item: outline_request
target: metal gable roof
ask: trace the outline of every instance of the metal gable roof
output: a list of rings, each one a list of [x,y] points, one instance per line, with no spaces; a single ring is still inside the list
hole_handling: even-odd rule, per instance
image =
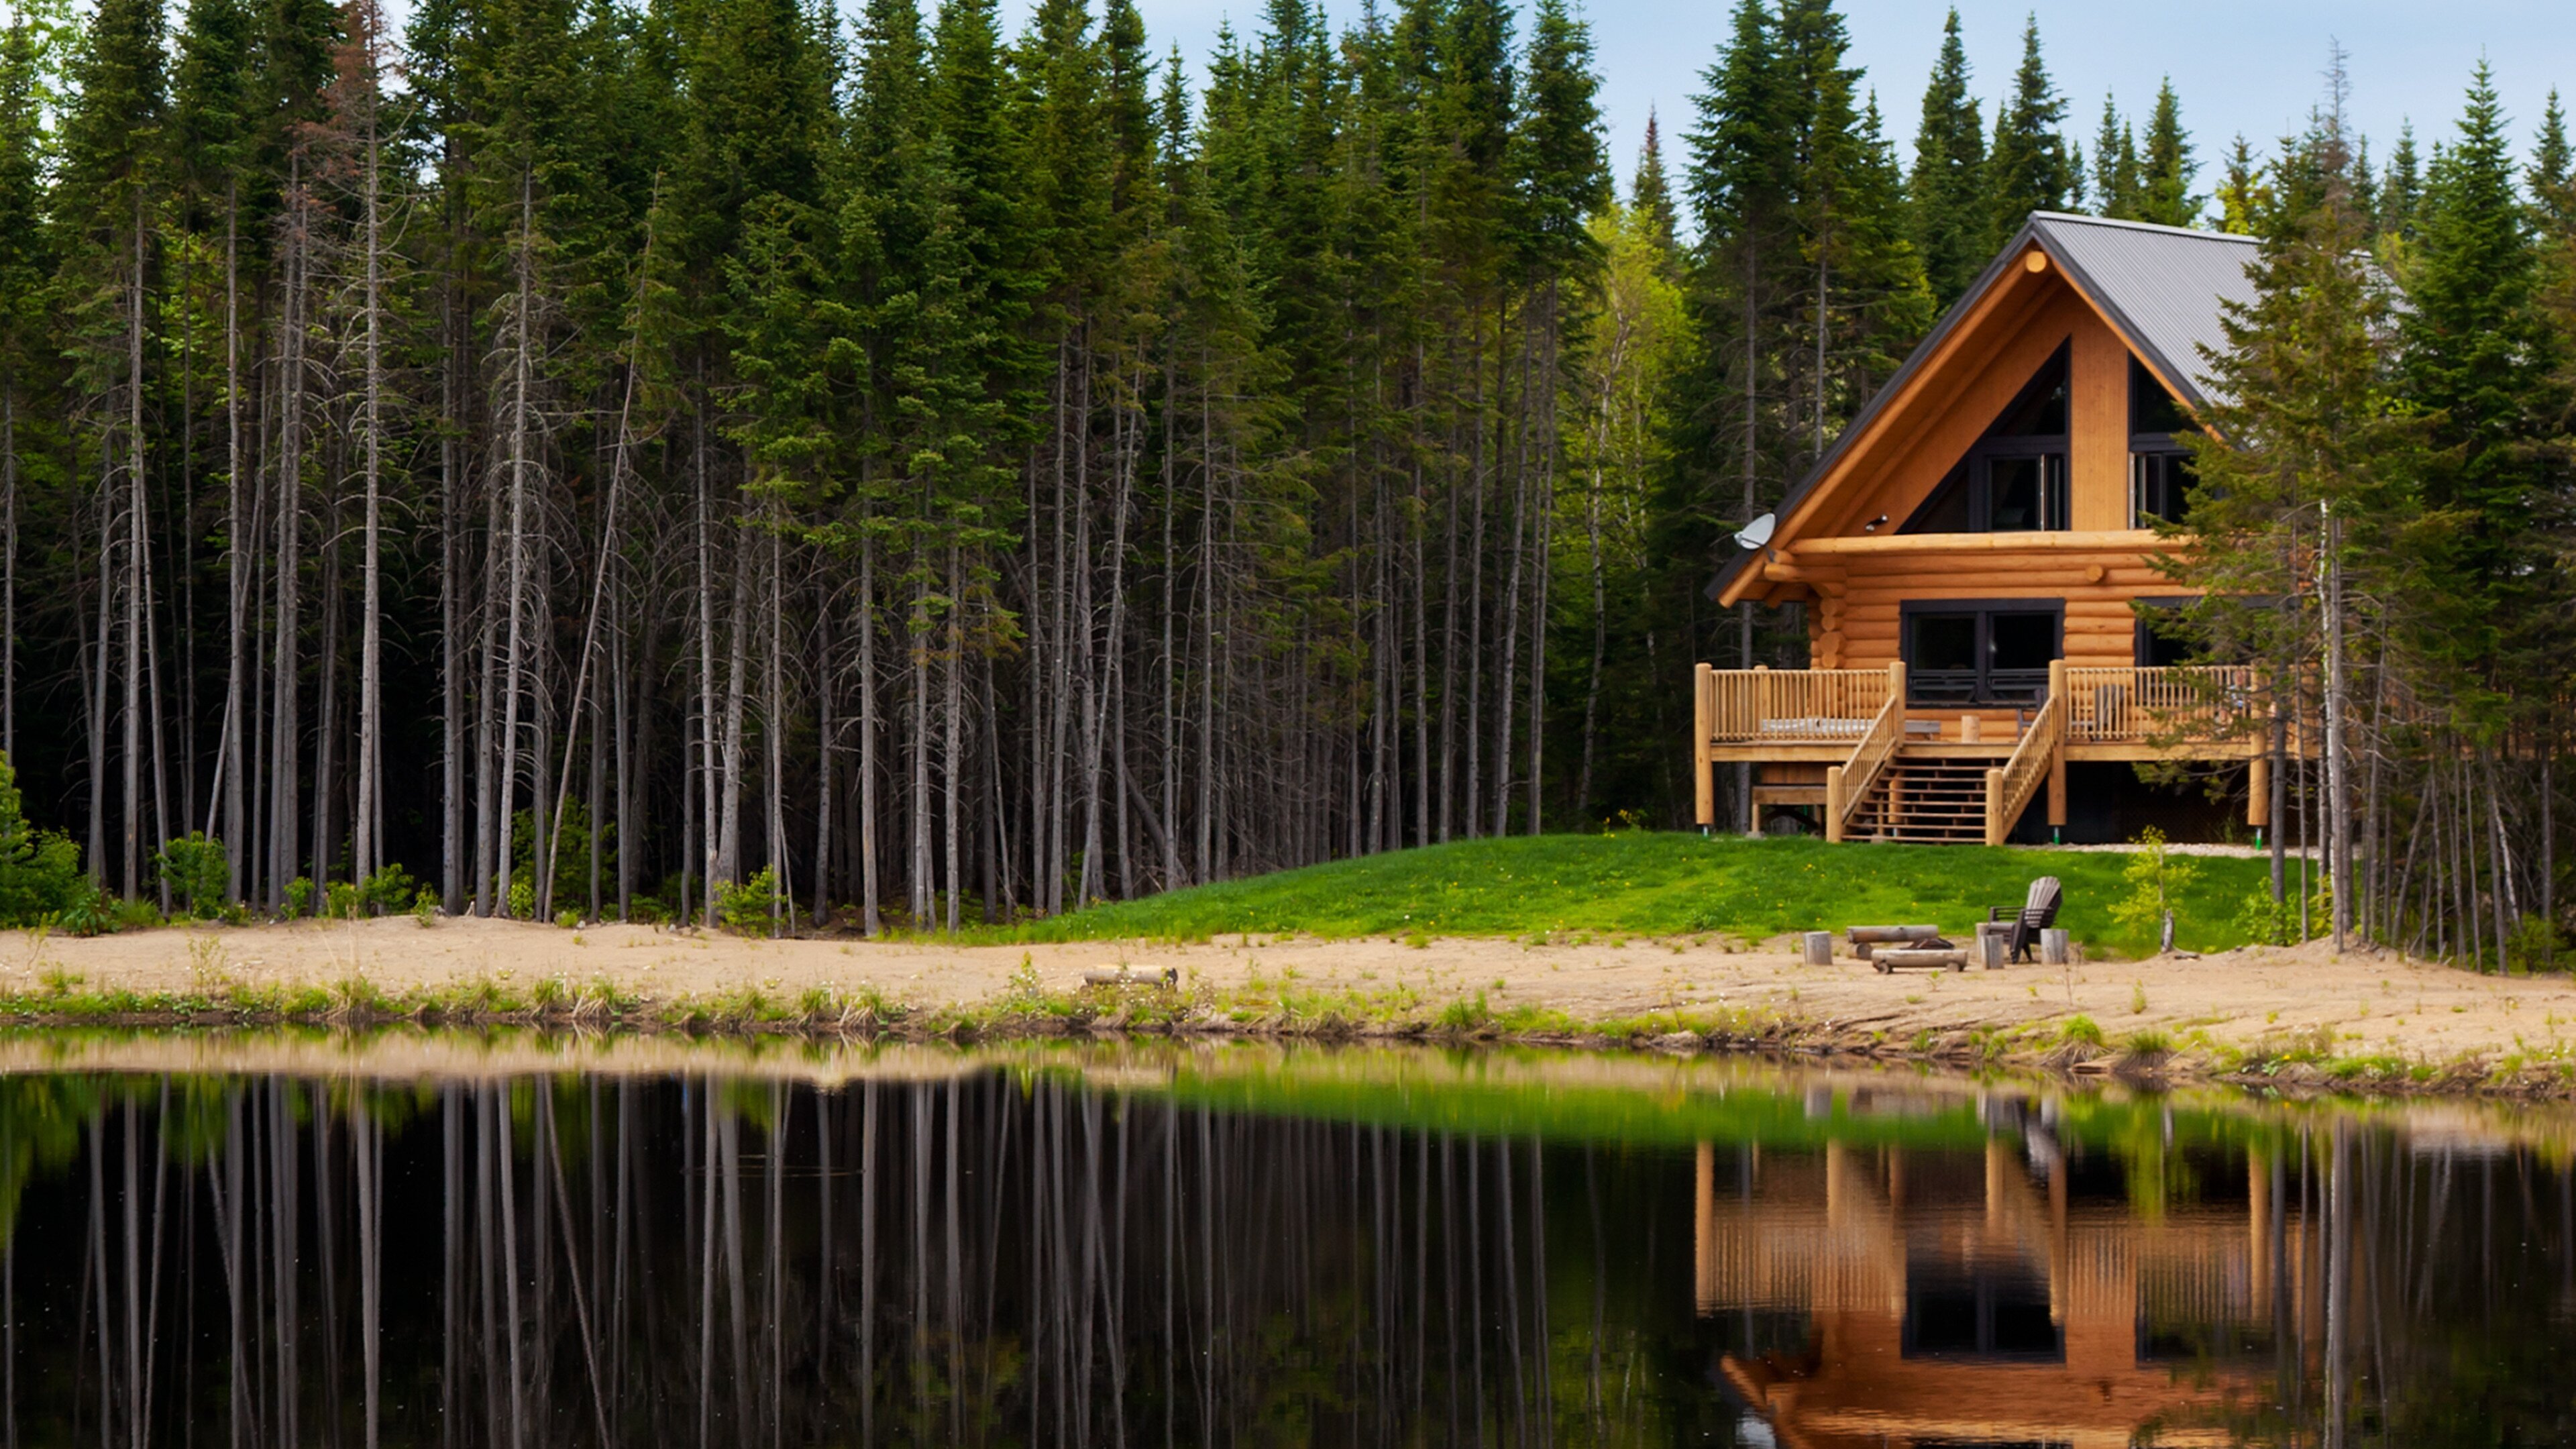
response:
[[[2211,400],[2203,350],[2221,354],[2229,348],[2222,323],[2225,303],[2253,303],[2256,289],[2245,268],[2256,259],[2259,242],[2244,236],[2054,212],[2035,212],[1777,507],[1783,517],[1801,505],[1967,315],[1974,302],[1999,281],[2011,259],[2035,241],[2061,265],[2075,285],[2106,313],[2112,325],[2157,371],[2181,385],[2186,403],[2199,408]],[[1749,550],[1725,559],[1705,593],[1715,600],[1757,555]]]
[[[2256,288],[2245,269],[2256,258],[2258,243],[2251,237],[2056,213],[2035,213],[2029,228],[2156,369],[2188,390],[2184,401],[2196,407],[2210,402],[2212,388],[2205,376],[2207,354],[2224,354],[2229,346],[2222,323],[2224,304],[2251,305]]]

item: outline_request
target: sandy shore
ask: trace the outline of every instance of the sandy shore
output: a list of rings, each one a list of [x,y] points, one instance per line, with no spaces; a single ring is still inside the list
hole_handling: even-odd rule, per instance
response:
[[[2080,1012],[2114,1044],[2151,1029],[2188,1048],[2253,1048],[2297,1038],[2344,1057],[2384,1056],[2440,1065],[2476,1058],[2576,1059],[2576,987],[2567,977],[2486,977],[2384,953],[2254,949],[2203,957],[1885,976],[1840,955],[1829,967],[1805,967],[1786,949],[1728,950],[1723,944],[1639,939],[1547,946],[1488,939],[1439,939],[1419,948],[1396,940],[1220,939],[1211,944],[1087,943],[1023,948],[850,941],[760,941],[640,926],[560,927],[466,919],[429,926],[400,918],[244,928],[173,928],[92,938],[0,936],[0,993],[23,999],[57,989],[210,995],[229,987],[328,986],[361,977],[383,992],[441,991],[491,981],[523,995],[548,979],[575,988],[603,982],[652,1004],[754,989],[790,1001],[818,987],[845,997],[871,992],[913,1008],[976,1006],[1035,983],[1052,993],[1077,990],[1083,971],[1103,967],[1176,968],[1185,988],[1223,994],[1287,987],[1300,992],[1412,993],[1425,1020],[1447,1003],[1481,994],[1495,1012],[1539,1005],[1588,1024],[1674,1011],[1776,1020],[1838,1043],[1914,1044],[2030,1024],[2047,1033]]]

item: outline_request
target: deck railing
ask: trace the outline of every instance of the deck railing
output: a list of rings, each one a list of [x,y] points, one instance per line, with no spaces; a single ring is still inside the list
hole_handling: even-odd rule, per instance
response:
[[[2068,718],[2067,693],[2054,687],[2004,766],[1988,770],[1985,832],[1986,844],[1999,846],[2057,764]],[[2067,673],[2062,666],[2052,666],[2052,676]]]
[[[1862,736],[1892,696],[1890,670],[1709,670],[1702,673],[1701,713],[1709,743],[1852,744]]]
[[[2066,738],[2073,743],[2146,744],[2233,738],[2256,726],[2259,706],[2256,671],[2249,666],[2171,666],[2119,668],[2069,667],[2065,670]]]
[[[1866,802],[1870,792],[1893,759],[1903,740],[1905,716],[1904,666],[1900,663],[1889,666],[1887,696],[1876,716],[1868,724],[1847,762],[1827,768],[1826,811],[1827,840],[1840,842]]]

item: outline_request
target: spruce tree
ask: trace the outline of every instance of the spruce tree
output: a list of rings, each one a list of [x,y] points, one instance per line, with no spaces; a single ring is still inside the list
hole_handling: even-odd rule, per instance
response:
[[[55,350],[48,346],[49,283],[55,264],[43,218],[45,204],[44,171],[48,141],[41,102],[46,80],[43,36],[22,8],[0,34],[0,760],[16,750],[20,664],[20,529],[27,516],[27,485],[42,472],[51,415],[58,415],[47,386],[55,370]]]
[[[2245,137],[2240,133],[2233,138],[2215,198],[2220,208],[2220,230],[2237,235],[2264,235],[2271,224],[2273,198],[2266,167],[2256,160]]]
[[[2115,220],[2137,218],[2142,188],[2141,170],[2133,131],[2119,116],[2113,98],[2106,94],[2092,159],[2093,182],[2090,200],[2095,213]]]
[[[1631,181],[1628,205],[1642,224],[1655,234],[1664,265],[1676,265],[1676,213],[1661,142],[1659,118],[1651,107]]]
[[[2163,225],[2183,227],[2198,225],[2202,200],[2190,192],[2191,183],[2198,170],[2187,132],[2180,121],[2178,98],[2168,77],[2160,86],[2139,163],[2139,189],[2133,212],[2136,219]]]
[[[1916,132],[1914,161],[1906,186],[1910,236],[1918,253],[1936,306],[1945,308],[1960,297],[1986,264],[1994,243],[1985,172],[1987,161],[1979,103],[1972,97],[1959,16],[1954,6],[1945,19],[1942,43],[1924,95]]]
[[[2502,105],[2483,62],[2474,73],[2456,137],[2436,156],[2425,192],[2420,235],[2401,321],[2410,398],[2431,416],[2440,462],[2425,478],[2426,503],[2458,520],[2442,566],[2460,608],[2448,651],[2464,682],[2494,684],[2510,630],[2531,618],[2543,573],[2534,567],[2533,509],[2545,492],[2531,440],[2546,428],[2532,410],[2545,399],[2550,341],[2535,328],[2532,305],[2539,263],[2528,209],[2517,192]]]
[[[2553,87],[2548,94],[2530,165],[2524,178],[2544,228],[2561,235],[2576,229],[2576,154],[2572,154],[2566,120],[2557,89]]]
[[[1998,242],[2016,232],[2034,211],[2064,211],[2079,187],[2078,170],[2061,133],[2066,109],[2046,71],[2035,15],[2026,21],[2022,59],[2016,72],[2010,97],[1997,108],[1994,138],[1987,155],[1988,201],[1993,241]]]
[[[2412,242],[2417,232],[2422,201],[2422,175],[2411,122],[2403,124],[2379,188],[2376,218],[2378,235],[2401,242]]]

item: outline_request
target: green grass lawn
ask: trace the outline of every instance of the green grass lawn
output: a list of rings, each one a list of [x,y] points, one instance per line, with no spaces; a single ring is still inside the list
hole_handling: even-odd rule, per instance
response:
[[[2053,873],[2066,887],[2059,923],[2093,948],[2139,956],[2153,950],[2153,940],[2115,927],[2110,908],[2133,889],[2122,879],[2129,855],[1956,846],[1834,845],[1802,838],[1751,840],[1680,833],[1635,832],[1460,842],[1283,872],[1099,907],[1011,929],[1005,939],[1035,941],[1130,938],[1195,939],[1236,932],[1345,936],[1527,936],[1541,932],[1668,936],[1721,932],[1754,942],[1786,932],[1870,924],[1926,924],[1968,934],[1990,905],[2018,905],[2032,877]],[[2190,858],[2195,879],[2179,895],[2177,940],[2184,949],[2217,950],[2245,943],[2236,921],[2245,900],[2268,878],[2260,859]]]

